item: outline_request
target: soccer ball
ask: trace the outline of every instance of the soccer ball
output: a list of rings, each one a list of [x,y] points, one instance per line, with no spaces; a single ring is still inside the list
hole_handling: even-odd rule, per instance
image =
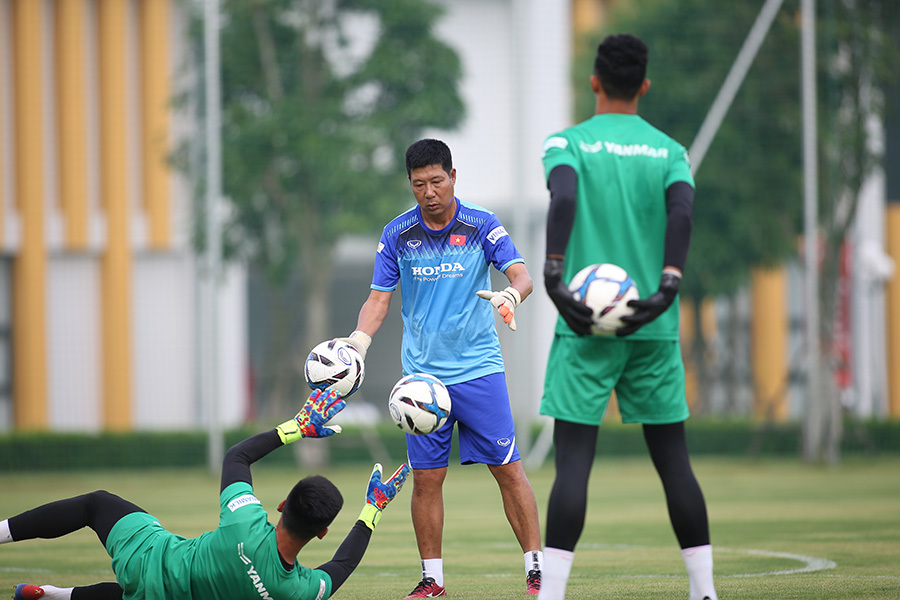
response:
[[[632,314],[635,310],[627,305],[628,301],[639,298],[638,290],[634,281],[623,268],[613,264],[603,263],[588,266],[579,271],[571,280],[568,287],[576,300],[592,309],[594,323],[592,327],[592,334],[604,336],[615,335],[615,330],[624,325],[620,317]]]
[[[451,408],[451,401],[448,391],[442,382],[434,376],[422,373],[417,373],[406,376],[399,380],[390,393],[388,404],[391,417],[395,424],[405,432],[413,434],[429,434],[440,428],[448,419]]]
[[[364,378],[364,362],[358,350],[349,344],[336,339],[332,339],[321,343],[314,347],[307,357],[304,371],[306,380],[311,389],[336,390],[343,397],[349,396],[359,388]]]

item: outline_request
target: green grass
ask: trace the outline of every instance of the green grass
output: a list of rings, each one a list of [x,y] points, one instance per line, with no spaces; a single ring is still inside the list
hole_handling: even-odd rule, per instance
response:
[[[867,599],[900,598],[900,458],[852,458],[833,468],[814,467],[786,460],[695,459],[694,465],[708,502],[713,540],[717,586],[721,599]],[[595,464],[586,527],[577,550],[567,598],[687,599],[687,579],[667,517],[661,487],[647,459],[629,458]],[[445,487],[444,581],[452,598],[524,600],[524,561],[504,516],[497,487],[484,466],[452,466]],[[216,526],[218,477],[196,470],[153,470],[145,472],[69,472],[30,474],[0,474],[0,519],[44,502],[101,488],[116,492],[153,513],[169,530],[190,537]],[[112,578],[108,557],[91,531],[84,531],[56,540],[38,540],[0,546],[0,591],[22,581],[63,585],[79,585]],[[421,577],[409,513],[408,489],[386,511],[361,566],[334,597],[349,600],[402,598]],[[326,470],[345,495],[345,508],[324,540],[311,543],[300,555],[301,562],[312,567],[329,559],[358,513],[370,470],[361,466]],[[298,474],[270,466],[255,471],[255,490],[270,514]],[[549,467],[529,474],[538,500],[542,524],[553,471]]]

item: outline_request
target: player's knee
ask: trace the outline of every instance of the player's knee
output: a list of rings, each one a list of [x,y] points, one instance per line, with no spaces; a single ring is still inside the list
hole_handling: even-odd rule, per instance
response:
[[[96,511],[113,503],[120,499],[118,496],[106,490],[101,489],[85,494],[84,498],[91,511]]]
[[[446,471],[441,469],[413,469],[413,494],[419,494],[440,492],[445,476]]]

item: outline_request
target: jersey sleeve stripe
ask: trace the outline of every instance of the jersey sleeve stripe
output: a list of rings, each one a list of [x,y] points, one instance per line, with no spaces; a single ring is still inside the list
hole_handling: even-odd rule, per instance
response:
[[[381,286],[373,284],[371,284],[370,289],[378,291],[382,291],[386,292],[395,291],[397,287],[397,285],[396,284],[392,286],[386,287],[388,286]]]
[[[523,258],[517,258],[512,260],[511,260],[501,266],[502,267],[498,270],[501,272],[505,272],[512,264],[519,263],[523,263],[525,262]]]

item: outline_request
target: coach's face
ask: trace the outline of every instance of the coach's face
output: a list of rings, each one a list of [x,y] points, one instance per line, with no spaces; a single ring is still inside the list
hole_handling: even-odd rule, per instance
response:
[[[454,190],[456,171],[453,167],[449,174],[438,164],[414,169],[410,172],[410,180],[411,188],[427,225],[434,229],[440,229],[448,225],[455,213],[456,209]]]

